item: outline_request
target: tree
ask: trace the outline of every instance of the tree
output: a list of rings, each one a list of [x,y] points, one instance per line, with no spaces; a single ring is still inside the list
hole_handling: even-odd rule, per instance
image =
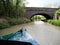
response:
[[[60,16],[60,9],[56,11],[56,15]]]
[[[60,18],[60,9],[59,9],[55,12],[55,16],[59,18]]]
[[[3,16],[7,17],[5,16],[10,17],[19,17],[21,14],[22,13],[24,12],[25,7],[24,3],[25,5],[24,0],[0,0],[0,17]]]

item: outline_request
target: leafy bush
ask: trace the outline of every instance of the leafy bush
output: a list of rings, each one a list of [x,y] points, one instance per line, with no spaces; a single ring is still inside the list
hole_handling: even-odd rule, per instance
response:
[[[60,16],[60,9],[59,9],[54,13],[58,16]]]
[[[54,25],[59,26],[60,26],[60,20],[48,20],[48,22]]]
[[[8,21],[10,25],[14,25],[26,23],[30,22],[30,20],[26,18],[11,18],[13,19],[9,19]]]
[[[12,18],[8,20],[9,24],[12,25],[16,25],[17,23],[17,19],[13,18]]]
[[[9,24],[6,22],[0,22],[0,29],[3,29],[9,27]]]
[[[48,23],[51,23],[52,20],[47,20]]]
[[[3,29],[8,27],[14,25],[22,24],[30,22],[30,19],[24,18],[4,18],[8,20],[4,20],[0,19],[3,21],[0,21],[0,29]]]
[[[24,18],[24,23],[32,22],[30,21],[32,20],[25,18]]]
[[[34,21],[34,17],[33,18],[32,16],[31,21]]]

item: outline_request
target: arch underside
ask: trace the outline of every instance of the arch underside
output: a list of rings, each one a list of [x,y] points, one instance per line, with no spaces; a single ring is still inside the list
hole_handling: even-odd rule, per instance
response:
[[[47,14],[43,13],[36,13],[38,14],[34,14],[29,18],[31,18],[36,15],[42,15],[43,16],[47,19],[52,19],[52,17]]]

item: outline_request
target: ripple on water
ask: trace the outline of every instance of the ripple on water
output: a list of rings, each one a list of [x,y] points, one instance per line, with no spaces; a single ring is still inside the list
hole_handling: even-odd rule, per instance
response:
[[[42,21],[34,21],[35,24],[44,24],[44,22]]]

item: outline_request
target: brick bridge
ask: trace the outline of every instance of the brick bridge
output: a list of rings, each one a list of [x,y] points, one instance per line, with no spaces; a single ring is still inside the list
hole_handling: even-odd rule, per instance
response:
[[[48,8],[36,7],[26,7],[26,10],[24,14],[24,17],[29,18],[33,17],[35,15],[42,15],[46,17],[48,19],[53,19],[55,14],[55,11],[59,8]]]

